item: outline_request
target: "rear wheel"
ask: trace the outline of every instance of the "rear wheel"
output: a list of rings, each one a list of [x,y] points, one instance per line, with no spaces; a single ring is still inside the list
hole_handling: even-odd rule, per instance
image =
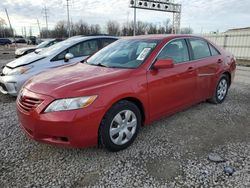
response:
[[[112,106],[112,107],[105,115],[100,126],[99,137],[101,144],[109,150],[112,151],[118,151],[126,148],[130,145],[132,144],[136,137],[141,124],[141,115],[140,111],[137,106],[133,103],[129,101],[121,101]]]
[[[210,99],[211,102],[215,104],[219,104],[223,102],[225,99],[227,95],[229,87],[229,79],[227,75],[223,74],[220,79],[217,85],[216,90],[214,94],[213,98]]]

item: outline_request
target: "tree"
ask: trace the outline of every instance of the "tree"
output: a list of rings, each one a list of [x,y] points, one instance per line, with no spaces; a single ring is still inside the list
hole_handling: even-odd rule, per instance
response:
[[[76,23],[74,28],[76,33],[76,35],[89,35],[90,33],[90,29],[89,25],[81,20],[77,23]]]
[[[157,34],[158,32],[157,33],[157,29],[156,25],[155,25],[151,23],[149,24],[148,25],[147,33],[150,34]]]
[[[101,28],[99,24],[94,24],[96,25],[91,25],[90,28],[90,33],[93,34],[100,34],[101,32]]]
[[[13,35],[11,29],[6,27],[6,23],[4,19],[0,17],[0,37],[4,37],[2,38],[7,37],[12,37]]]
[[[64,21],[59,21],[56,25],[54,29],[54,35],[56,35],[58,37],[62,38],[67,37],[67,23]]]
[[[145,35],[146,34],[147,26],[148,24],[144,22],[140,21],[138,21],[136,25],[136,35]]]
[[[123,36],[133,36],[133,29],[134,31],[133,26],[133,21],[130,22],[125,24],[124,23],[122,27],[121,34]]]
[[[183,34],[192,34],[193,33],[193,29],[189,27],[183,27],[185,28],[181,28],[180,33]]]
[[[107,32],[109,35],[118,36],[120,35],[120,26],[118,22],[114,21],[108,21],[106,25],[107,29]]]

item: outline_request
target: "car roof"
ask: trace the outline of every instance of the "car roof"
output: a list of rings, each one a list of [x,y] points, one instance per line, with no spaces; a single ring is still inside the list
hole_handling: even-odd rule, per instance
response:
[[[70,46],[78,43],[81,42],[88,40],[95,39],[103,38],[112,39],[119,39],[118,37],[108,36],[78,36],[80,37],[75,37],[69,38],[65,40],[64,41],[65,44],[67,45],[64,45],[69,47]]]
[[[97,36],[74,36],[70,38],[69,38],[65,40],[78,41],[83,41],[93,39],[105,38],[118,39],[118,37],[110,36],[101,35]]]
[[[57,50],[56,48],[56,53],[60,53],[65,50],[81,42],[93,39],[105,38],[110,39],[119,39],[118,37],[108,36],[80,36],[76,37],[72,37],[62,41],[54,45],[60,45],[60,46]]]
[[[143,35],[135,36],[121,37],[124,39],[143,39],[147,40],[145,39],[154,40],[158,40],[171,39],[178,38],[191,37],[195,37],[202,38],[202,37],[194,35],[186,34],[156,34],[156,35],[154,34],[152,35]]]

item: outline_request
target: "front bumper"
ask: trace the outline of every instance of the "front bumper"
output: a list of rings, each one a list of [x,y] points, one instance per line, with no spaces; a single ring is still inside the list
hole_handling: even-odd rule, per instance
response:
[[[5,75],[7,76],[0,76],[0,92],[4,94],[9,94],[13,96],[17,96],[19,92],[24,84],[30,77],[27,75],[15,75],[9,76]]]
[[[61,112],[43,113],[44,109],[54,100],[52,97],[38,94],[29,91],[24,88],[23,95],[28,96],[32,98],[38,98],[42,100],[41,104],[36,107],[28,112],[21,107],[20,102],[20,98],[17,99],[17,112],[20,123],[22,128],[27,135],[31,138],[37,141],[45,143],[79,148],[84,147],[88,147],[92,146],[97,145],[98,141],[98,131],[100,123],[104,114],[102,108],[91,108],[91,106],[83,109],[77,110],[67,111]]]

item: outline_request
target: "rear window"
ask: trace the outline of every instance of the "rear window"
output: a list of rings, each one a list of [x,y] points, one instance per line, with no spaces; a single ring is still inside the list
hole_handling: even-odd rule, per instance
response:
[[[220,55],[219,51],[213,46],[210,44],[209,45],[211,52],[212,56],[215,56]]]
[[[190,39],[190,43],[193,51],[195,61],[196,59],[200,59],[205,58],[211,56],[209,47],[207,42],[201,39]]]
[[[118,39],[107,38],[103,38],[105,39],[101,39],[101,44],[102,48],[105,47],[110,44],[116,41]]]

